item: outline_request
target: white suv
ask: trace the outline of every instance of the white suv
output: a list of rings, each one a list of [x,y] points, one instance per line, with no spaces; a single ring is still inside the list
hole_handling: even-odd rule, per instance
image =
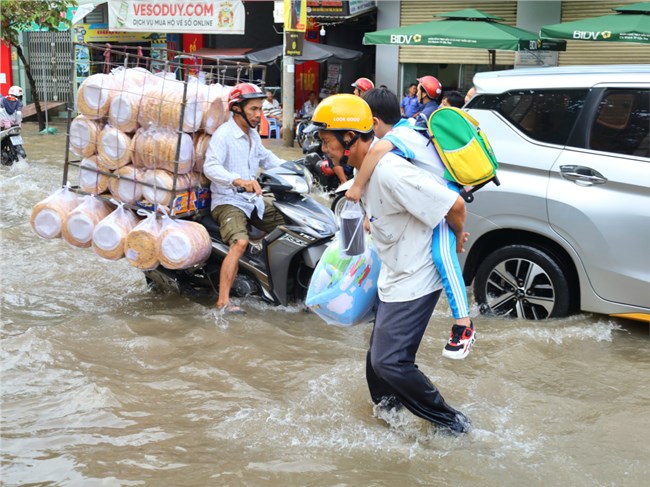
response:
[[[468,284],[473,283],[474,296],[482,312],[531,319],[565,316],[579,310],[650,321],[650,65],[610,65],[524,69],[476,74],[474,81],[478,93],[466,107],[488,137],[499,163],[498,176],[501,186],[488,185],[476,193],[475,201],[468,205],[467,231],[471,233],[466,253],[461,255],[465,279]]]

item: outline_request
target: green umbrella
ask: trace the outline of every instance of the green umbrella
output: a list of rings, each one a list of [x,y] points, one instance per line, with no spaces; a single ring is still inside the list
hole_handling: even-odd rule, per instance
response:
[[[495,50],[513,51],[526,50],[566,50],[566,43],[561,41],[541,41],[536,34],[519,28],[498,22],[504,19],[476,9],[467,9],[435,15],[444,19],[429,22],[378,31],[364,34],[363,44],[379,44],[429,46],[438,46],[460,48],[481,48],[490,50],[492,68],[494,68]]]
[[[628,42],[650,44],[650,2],[642,2],[635,4],[614,8],[617,14],[582,19],[575,21],[545,26],[541,28],[541,36],[546,38],[561,39],[569,39],[612,42]]]

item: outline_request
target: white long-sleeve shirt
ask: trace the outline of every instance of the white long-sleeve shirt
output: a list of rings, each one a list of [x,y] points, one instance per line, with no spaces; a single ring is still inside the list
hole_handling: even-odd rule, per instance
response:
[[[250,219],[253,210],[256,208],[261,219],[264,213],[264,203],[262,198],[251,198],[251,193],[238,193],[233,181],[237,179],[252,180],[257,177],[257,172],[260,167],[266,169],[275,167],[285,162],[263,146],[260,136],[255,129],[248,128],[248,138],[231,116],[212,136],[208,146],[203,172],[211,180],[211,210],[219,205],[230,204],[242,209]]]

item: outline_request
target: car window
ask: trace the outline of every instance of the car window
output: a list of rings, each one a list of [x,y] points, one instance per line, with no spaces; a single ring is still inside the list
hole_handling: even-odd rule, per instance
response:
[[[650,89],[608,89],[601,100],[591,128],[589,140],[589,148],[601,151],[629,155],[635,155],[650,158]]]
[[[562,145],[566,144],[577,117],[583,107],[588,90],[584,89],[571,90],[566,88],[561,90],[528,90],[512,91],[497,95],[482,95],[471,104],[471,108],[495,110],[503,116],[526,135],[538,141]]]

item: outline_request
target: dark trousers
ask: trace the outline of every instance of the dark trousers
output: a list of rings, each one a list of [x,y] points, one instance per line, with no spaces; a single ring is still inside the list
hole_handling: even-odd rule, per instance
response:
[[[421,372],[415,363],[416,354],[433,311],[440,295],[440,290],[417,299],[406,302],[387,302],[379,301],[366,364],[366,376],[371,397],[375,405],[385,400],[384,404],[390,404],[398,401],[417,416],[459,432],[466,431],[470,422],[459,412],[447,405],[442,396],[426,375]]]

